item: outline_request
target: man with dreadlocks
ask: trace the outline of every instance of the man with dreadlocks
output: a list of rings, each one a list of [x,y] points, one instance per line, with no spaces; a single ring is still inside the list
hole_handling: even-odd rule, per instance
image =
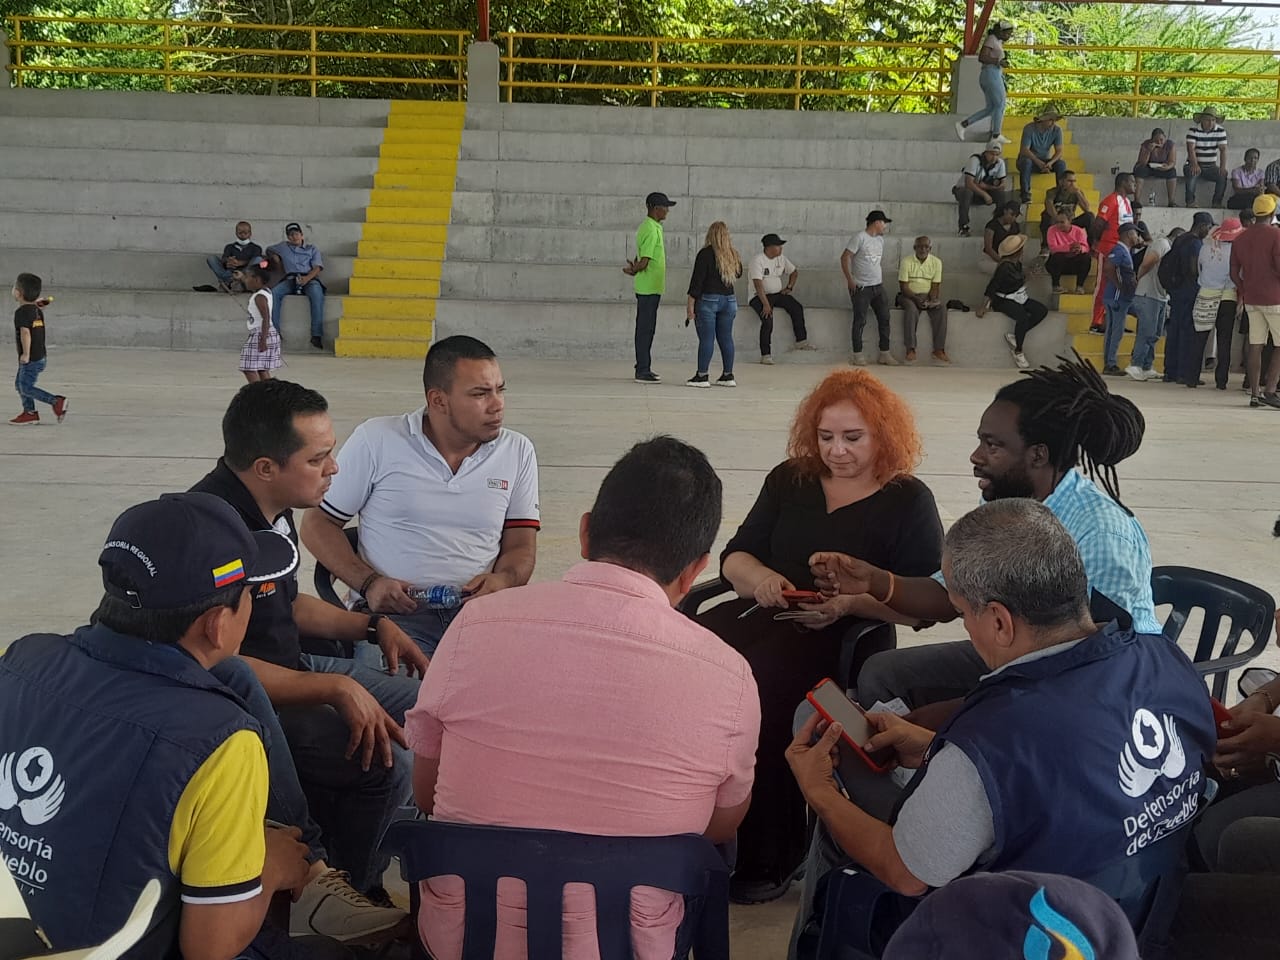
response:
[[[1152,565],[1148,540],[1140,523],[1121,502],[1116,465],[1138,451],[1146,425],[1140,410],[1128,399],[1110,393],[1098,371],[1077,354],[1074,361],[1063,360],[1056,368],[1043,367],[1000,389],[978,424],[978,444],[970,458],[984,502],[1022,496],[1039,500],[1054,513],[1074,539],[1084,562],[1093,619],[1099,623],[1115,620],[1141,634],[1159,634],[1150,583]],[[987,668],[970,643],[949,642],[887,651],[869,658],[857,679],[858,700],[867,706],[899,696],[912,708],[962,697],[975,687]],[[941,573],[926,577],[902,578],[843,554],[822,553],[810,559],[819,587],[830,593],[867,594],[886,605],[900,623],[946,622],[957,617]],[[940,703],[935,722],[947,716]]]

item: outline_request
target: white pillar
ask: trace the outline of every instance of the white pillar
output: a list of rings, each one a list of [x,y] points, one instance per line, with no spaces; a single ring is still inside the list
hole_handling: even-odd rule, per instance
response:
[[[951,81],[951,112],[965,118],[985,106],[985,98],[979,86],[979,75],[981,67],[978,57],[974,56],[963,56],[956,61],[953,69]]]
[[[467,61],[467,102],[475,104],[497,104],[500,99],[500,59],[498,46],[491,42],[477,42],[469,45]]]

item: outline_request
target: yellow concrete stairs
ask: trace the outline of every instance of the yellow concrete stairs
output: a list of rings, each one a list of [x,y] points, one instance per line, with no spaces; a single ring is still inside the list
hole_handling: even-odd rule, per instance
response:
[[[431,343],[465,111],[464,103],[424,101],[392,101],[366,216],[335,345],[337,356],[422,358]]]

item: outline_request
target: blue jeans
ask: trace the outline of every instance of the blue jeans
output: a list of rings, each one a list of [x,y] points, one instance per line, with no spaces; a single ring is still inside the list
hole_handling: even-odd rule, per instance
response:
[[[52,406],[58,397],[37,387],[35,382],[46,366],[46,359],[41,359],[24,364],[19,363],[15,381],[15,388],[20,397],[23,411],[29,413],[36,411],[36,400]]]
[[[441,639],[460,610],[432,609],[420,603],[418,610],[411,614],[402,615],[396,614],[387,616],[412,639],[428,657],[433,657]],[[375,670],[385,672],[385,660],[379,647],[368,642],[357,644],[354,651],[354,658],[357,663]],[[362,612],[369,612],[367,607],[362,600],[353,609]]]
[[[274,708],[249,666],[238,657],[217,665],[212,672],[225,685],[239,695],[266,733],[269,773],[268,817],[301,828],[312,860],[322,858],[351,874],[353,886],[362,891],[379,884],[390,860],[377,848],[394,814],[409,801],[412,791],[412,753],[393,744],[394,765],[388,769],[375,762],[368,771],[361,770],[358,760],[345,758],[349,729],[339,713],[327,704]],[[347,659],[303,655],[301,668],[311,672],[347,675],[363,686],[398,723],[403,724],[405,711],[416,702],[419,681],[405,676],[390,676]]]
[[[974,113],[963,121],[963,125],[967,127],[989,116],[991,117],[990,138],[1001,136],[1006,102],[1006,88],[1002,68],[995,64],[983,64],[980,71],[979,84],[986,101],[984,108]]]
[[[703,294],[696,304],[695,325],[698,337],[697,372],[702,375],[708,372],[715,345],[719,344],[724,374],[732,374],[734,367],[733,323],[737,313],[737,303],[735,294],[725,295]]]
[[[286,278],[272,288],[273,305],[272,320],[277,332],[281,330],[281,316],[284,297],[296,293],[304,294],[309,300],[311,336],[316,337],[323,335],[325,288],[318,279],[313,279],[300,288],[293,278]]]
[[[218,255],[210,255],[206,260],[206,264],[213,273],[219,282],[226,283],[230,283],[233,279],[233,271],[223,265],[222,258]]]
[[[1133,298],[1123,298],[1118,301],[1105,301],[1104,367],[1113,367],[1118,365],[1118,350],[1125,331],[1125,324]]]
[[[1155,358],[1155,346],[1159,339],[1163,335],[1168,304],[1154,298],[1143,296],[1135,296],[1131,308],[1137,317],[1136,338],[1131,358],[1131,364],[1145,370],[1152,369]]]
[[[651,373],[651,349],[656,330],[657,316],[661,298],[661,294],[636,294],[636,318],[634,342],[635,354],[635,371],[637,375]]]
[[[1035,169],[1033,161],[1028,157],[1019,156],[1017,160],[1017,167],[1019,172],[1020,182],[1021,200],[1025,203],[1030,200],[1032,179]],[[1064,161],[1060,159],[1054,162],[1051,167],[1053,173],[1059,177],[1067,169]]]

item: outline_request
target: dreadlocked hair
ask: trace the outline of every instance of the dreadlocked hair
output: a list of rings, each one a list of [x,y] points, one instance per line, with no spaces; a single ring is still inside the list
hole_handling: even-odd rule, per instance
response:
[[[1088,476],[1098,482],[1116,503],[1132,515],[1121,501],[1116,465],[1132,455],[1139,449],[1145,431],[1145,420],[1140,410],[1127,398],[1110,393],[1105,382],[1092,363],[1073,350],[1074,361],[1061,357],[1057,368],[1044,366],[1027,374],[1026,378],[1007,385],[998,392],[995,399],[1015,404],[1019,409],[1019,432],[1026,443],[1046,445],[1053,468],[1062,473],[1081,465]]]

